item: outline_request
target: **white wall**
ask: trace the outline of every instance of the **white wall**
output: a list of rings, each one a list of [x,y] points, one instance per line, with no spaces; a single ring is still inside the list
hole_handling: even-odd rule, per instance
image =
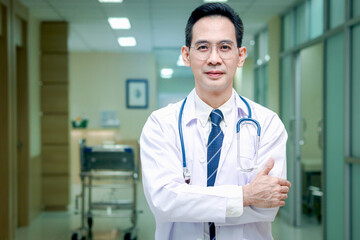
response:
[[[100,129],[100,112],[103,110],[113,110],[118,111],[120,122],[119,133],[116,140],[129,139],[139,139],[143,126],[151,112],[157,108],[157,91],[155,58],[154,54],[148,53],[127,54],[125,53],[107,53],[71,52],[69,56],[69,62],[70,92],[69,96],[70,108],[70,118],[73,119],[77,116],[86,116],[89,120],[88,128]],[[126,79],[147,79],[149,88],[149,107],[146,109],[130,109],[126,108]]]

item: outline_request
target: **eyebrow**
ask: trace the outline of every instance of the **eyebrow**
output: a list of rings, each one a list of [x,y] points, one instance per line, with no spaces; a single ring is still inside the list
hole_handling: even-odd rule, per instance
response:
[[[206,40],[200,40],[194,43],[195,45],[204,44],[210,44],[210,42]],[[235,43],[233,41],[229,40],[222,40],[216,43],[217,44],[222,43],[229,44]]]

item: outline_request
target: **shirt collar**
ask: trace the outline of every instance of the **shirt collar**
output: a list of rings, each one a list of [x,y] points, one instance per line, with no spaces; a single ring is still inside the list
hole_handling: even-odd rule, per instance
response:
[[[187,97],[186,102],[184,108],[186,111],[184,109],[183,116],[183,120],[186,125],[190,123],[192,120],[196,119],[195,110],[195,104],[194,95],[196,94],[194,88]],[[183,101],[182,102],[183,104]]]
[[[210,112],[214,109],[202,100],[200,98],[195,91],[194,98],[195,105],[196,111],[196,116],[199,120],[202,127],[205,127],[209,121]],[[232,95],[228,100],[227,102],[226,102],[218,108],[223,113],[225,126],[227,126],[228,121],[231,114],[231,112],[235,105],[234,97],[234,93],[235,91],[233,89]]]
[[[199,119],[201,126],[205,126],[208,121],[210,113],[213,109],[199,98],[194,88],[187,97],[187,101],[185,105],[186,110],[186,114],[183,114],[183,120],[185,124],[189,124],[193,119]],[[237,110],[237,118],[239,119],[242,117],[248,117],[248,109],[245,103],[241,99],[233,88],[232,95],[228,101],[219,108],[223,112],[225,124],[229,122],[230,113],[234,106],[233,104],[234,102]],[[247,98],[243,98],[248,102],[249,102]],[[230,101],[235,99],[235,101]]]

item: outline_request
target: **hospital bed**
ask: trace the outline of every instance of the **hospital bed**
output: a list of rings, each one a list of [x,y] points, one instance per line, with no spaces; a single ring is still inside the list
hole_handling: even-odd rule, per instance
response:
[[[93,233],[92,229],[95,222],[94,217],[109,217],[130,218],[131,222],[131,227],[121,231],[124,240],[137,240],[137,233],[136,188],[136,182],[138,179],[138,171],[135,163],[134,150],[132,147],[125,145],[113,145],[87,146],[85,140],[80,140],[80,160],[81,170],[80,174],[81,182],[81,194],[76,196],[75,207],[78,211],[81,217],[81,227],[72,233],[71,240],[82,240],[93,239]],[[132,196],[128,199],[119,199],[95,200],[94,193],[99,189],[107,189],[113,191],[120,191],[124,189],[124,186],[132,189]],[[79,204],[79,199],[82,202]],[[87,220],[87,226],[85,223]]]

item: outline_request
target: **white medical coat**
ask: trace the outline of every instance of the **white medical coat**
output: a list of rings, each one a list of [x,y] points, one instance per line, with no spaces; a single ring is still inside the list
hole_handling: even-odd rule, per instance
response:
[[[237,94],[233,95],[236,106],[224,132],[224,139],[216,178],[214,187],[207,187],[207,179],[206,144],[200,133],[200,121],[196,119],[194,97],[195,89],[188,96],[183,113],[182,122],[187,164],[191,172],[191,181],[190,186],[184,182],[183,173],[182,152],[179,138],[178,123],[179,113],[182,101],[153,112],[144,126],[140,141],[143,185],[146,198],[156,220],[156,228],[155,239],[160,240],[188,240],[204,238],[204,224],[208,222],[214,222],[216,226],[216,240],[251,239],[257,240],[264,239],[272,239],[271,224],[279,208],[259,208],[252,206],[243,207],[243,214],[239,217],[226,217],[227,196],[222,193],[225,191],[239,191],[239,187],[248,184],[259,170],[261,170],[270,157],[275,158],[275,164],[269,175],[286,178],[286,145],[287,135],[284,126],[278,116],[273,112],[247,99],[252,111],[253,117],[261,124],[261,139],[259,148],[258,169],[250,173],[242,172],[236,169],[238,165],[236,158],[237,154],[236,123],[240,118],[248,116],[248,109],[244,103]],[[247,158],[245,151],[241,157]]]

